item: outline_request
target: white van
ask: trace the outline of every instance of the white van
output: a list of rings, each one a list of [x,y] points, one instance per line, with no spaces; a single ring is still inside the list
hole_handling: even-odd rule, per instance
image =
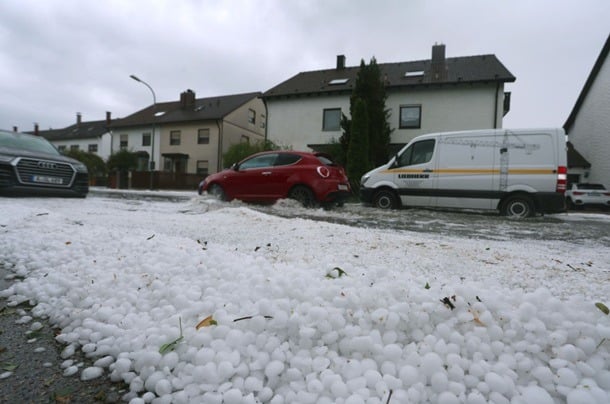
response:
[[[561,212],[565,210],[565,193],[567,177],[567,155],[566,136],[563,129],[492,129],[428,134],[414,138],[387,163],[365,174],[361,180],[360,196],[363,202],[384,209],[403,207],[430,207],[487,210],[497,210],[504,215],[516,218],[528,217],[538,213]]]

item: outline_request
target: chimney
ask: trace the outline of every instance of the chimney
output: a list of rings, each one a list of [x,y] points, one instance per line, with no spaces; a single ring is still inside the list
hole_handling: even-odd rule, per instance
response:
[[[337,55],[336,69],[339,70],[345,69],[345,65],[346,59],[345,55]]]
[[[109,125],[110,125],[111,121],[111,113],[110,111],[106,111],[106,124]]]
[[[13,132],[18,132],[18,127],[17,126],[13,126]]]
[[[34,126],[34,135],[38,136],[39,134],[39,127],[38,123],[35,123]]]
[[[194,109],[195,103],[195,92],[189,89],[188,88],[185,92],[181,93],[180,100],[181,108],[184,109]]]
[[[80,112],[78,112],[76,113],[77,121],[77,125],[80,125],[81,123],[82,117]]]
[[[442,81],[446,80],[447,76],[447,69],[445,55],[445,44],[435,44],[432,48],[431,71],[432,75],[432,80],[437,81]]]

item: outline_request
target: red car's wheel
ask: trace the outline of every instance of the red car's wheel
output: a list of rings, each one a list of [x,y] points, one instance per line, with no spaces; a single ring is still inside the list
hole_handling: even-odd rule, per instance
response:
[[[313,207],[315,204],[315,200],[313,192],[306,186],[300,185],[296,186],[290,191],[289,196],[290,199],[293,199],[301,203],[305,207]]]
[[[221,201],[225,201],[226,199],[226,195],[223,189],[220,185],[216,184],[212,184],[208,189],[208,194]]]

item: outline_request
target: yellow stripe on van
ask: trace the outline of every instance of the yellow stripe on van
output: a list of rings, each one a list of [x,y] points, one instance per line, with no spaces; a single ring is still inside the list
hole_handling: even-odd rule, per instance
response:
[[[424,173],[431,174],[435,173],[439,174],[462,175],[466,174],[475,175],[481,175],[500,174],[500,169],[440,169],[432,170],[428,169],[424,170],[420,169],[389,169],[384,171],[381,173],[392,174],[401,174],[405,173],[410,174],[417,174]],[[509,169],[508,173],[516,175],[518,174],[525,175],[549,175],[557,173],[556,169],[542,169],[538,168],[526,169],[523,168],[519,169]]]

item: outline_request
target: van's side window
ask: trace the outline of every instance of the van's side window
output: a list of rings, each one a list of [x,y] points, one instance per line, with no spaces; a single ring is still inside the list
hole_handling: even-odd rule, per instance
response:
[[[399,167],[426,163],[430,161],[432,157],[434,149],[435,141],[434,139],[429,139],[428,140],[424,140],[415,143],[410,146],[398,157],[397,164]]]

